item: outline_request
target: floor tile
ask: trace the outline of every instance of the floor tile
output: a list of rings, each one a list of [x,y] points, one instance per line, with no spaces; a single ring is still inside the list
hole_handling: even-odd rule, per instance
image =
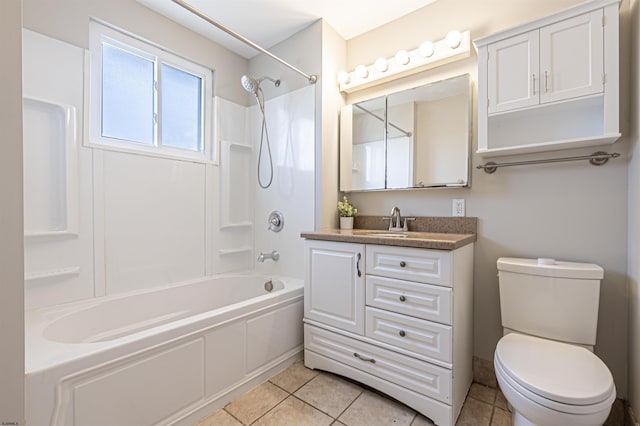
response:
[[[491,426],[512,426],[512,414],[509,412],[495,407],[493,414],[491,422]]]
[[[468,396],[493,405],[496,397],[496,389],[483,385],[477,383],[473,383],[470,388]]]
[[[298,399],[292,396],[290,396],[274,408],[256,421],[253,425],[258,426],[328,426],[334,421],[331,417]]]
[[[242,423],[239,422],[223,409],[219,409],[219,410],[199,422],[198,422],[196,426],[242,426]]]
[[[498,408],[508,411],[508,407],[506,398],[505,398],[503,393],[498,389],[496,395],[495,406]]]
[[[291,393],[293,393],[309,381],[319,374],[319,372],[306,368],[302,360],[295,363],[277,375],[271,378],[270,381],[281,388]]]
[[[411,426],[434,426],[435,424],[431,421],[423,416],[419,414],[418,414],[411,424]]]
[[[302,400],[328,414],[334,418],[336,418],[360,395],[363,390],[361,387],[332,374],[322,373],[317,376],[293,394]]]
[[[472,398],[467,398],[464,403],[460,414],[456,423],[456,426],[489,426],[493,409],[492,405],[486,403]]]
[[[246,425],[250,424],[264,414],[283,400],[289,395],[286,392],[269,382],[266,382],[261,385],[253,389],[232,402],[225,407],[227,411]]]
[[[367,390],[365,390],[356,400],[338,419],[347,426],[384,426],[389,425],[400,426],[404,425],[409,426],[415,416],[415,412],[409,408],[399,403]]]

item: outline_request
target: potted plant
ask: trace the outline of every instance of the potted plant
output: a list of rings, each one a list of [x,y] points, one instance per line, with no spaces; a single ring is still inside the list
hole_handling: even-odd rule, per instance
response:
[[[351,204],[350,204],[346,196],[344,196],[342,201],[338,201],[338,212],[340,219],[340,229],[353,229],[354,216],[355,217],[359,211]]]

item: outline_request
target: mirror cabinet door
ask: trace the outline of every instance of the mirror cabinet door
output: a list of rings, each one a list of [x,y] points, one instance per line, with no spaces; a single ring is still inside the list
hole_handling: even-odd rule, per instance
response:
[[[386,161],[385,130],[386,97],[383,96],[344,107],[341,114],[341,169],[341,183],[340,187],[341,191],[377,190],[385,188],[385,165]]]
[[[341,191],[348,191],[382,189],[397,189],[454,186],[464,187],[469,186],[469,159],[471,136],[471,86],[469,74],[459,76],[344,107],[341,116],[340,142],[341,146]]]

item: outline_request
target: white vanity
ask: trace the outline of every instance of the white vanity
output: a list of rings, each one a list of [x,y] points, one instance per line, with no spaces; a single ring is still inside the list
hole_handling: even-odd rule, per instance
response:
[[[305,239],[305,295],[304,310],[305,364],[310,368],[326,370],[358,381],[383,392],[413,408],[440,425],[454,425],[472,380],[473,251],[476,234],[409,232],[402,236],[386,236],[380,231],[331,231],[301,234]]]

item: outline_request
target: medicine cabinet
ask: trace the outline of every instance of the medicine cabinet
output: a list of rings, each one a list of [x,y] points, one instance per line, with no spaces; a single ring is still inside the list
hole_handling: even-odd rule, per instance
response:
[[[340,125],[340,191],[358,191],[439,187],[469,187],[469,158],[471,134],[471,84],[469,74],[459,76],[349,105],[342,107]]]

